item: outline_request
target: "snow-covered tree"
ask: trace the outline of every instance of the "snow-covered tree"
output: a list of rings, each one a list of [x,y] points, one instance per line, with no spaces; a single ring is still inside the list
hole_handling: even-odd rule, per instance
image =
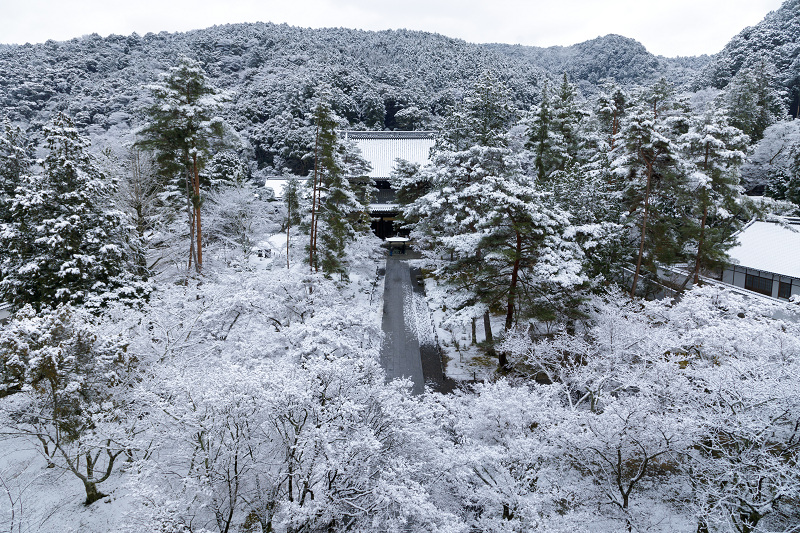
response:
[[[697,244],[692,271],[694,283],[699,283],[700,272],[709,272],[723,264],[726,259],[725,251],[733,244],[731,236],[741,225],[741,218],[736,216],[740,210],[739,168],[744,160],[748,139],[740,130],[729,125],[725,115],[713,111],[691,121],[690,130],[679,139],[685,158],[692,165],[690,179],[695,182],[694,187],[697,200],[694,210],[700,224],[687,224],[687,228],[695,229],[693,237]],[[690,237],[689,232],[684,230],[685,236]]]
[[[731,118],[731,124],[744,132],[753,142],[761,139],[766,128],[784,116],[783,94],[775,88],[773,68],[763,60],[752,66],[739,70],[731,80],[725,92],[723,104],[728,114]]]
[[[210,247],[220,247],[225,250],[232,250],[236,261],[246,261],[252,253],[254,247],[274,226],[276,217],[273,204],[263,197],[264,190],[260,190],[251,182],[244,179],[238,181],[219,185],[208,193],[205,208],[207,212],[206,235]]]
[[[670,123],[664,115],[657,117],[663,106],[661,92],[657,86],[652,98],[629,112],[620,135],[620,144],[613,164],[617,178],[625,184],[625,205],[637,233],[638,251],[635,256],[635,267],[630,292],[631,296],[635,295],[643,265],[653,270],[656,260],[671,262],[680,248],[680,238],[677,231],[679,209],[676,204],[684,200],[683,176],[678,170],[678,151],[672,139]]]
[[[16,187],[21,183],[23,175],[27,173],[33,161],[32,151],[21,128],[12,126],[8,119],[4,119],[0,133],[0,224],[12,222],[11,215],[11,208],[12,200],[16,193]]]
[[[529,531],[544,527],[555,507],[555,502],[561,495],[556,478],[557,468],[552,468],[555,449],[550,444],[548,433],[560,414],[559,410],[553,408],[551,393],[545,386],[527,385],[513,385],[504,379],[495,383],[479,385],[474,390],[440,398],[445,410],[441,417],[441,422],[452,443],[442,449],[443,476],[456,497],[461,513],[471,530],[490,531]]]
[[[541,104],[532,111],[529,137],[527,145],[533,153],[533,165],[536,170],[538,180],[542,183],[546,183],[549,176],[554,172],[567,170],[570,166],[578,164],[579,153],[585,141],[581,131],[582,123],[588,113],[581,108],[577,100],[577,89],[568,81],[566,73],[557,91],[549,92],[546,83],[542,90]]]
[[[287,269],[290,269],[290,245],[291,241],[290,236],[292,226],[298,227],[301,222],[303,217],[301,210],[301,200],[304,189],[297,178],[293,176],[287,179],[283,194],[283,203],[286,210],[285,226],[286,228],[286,237]]]
[[[113,204],[113,184],[99,169],[88,151],[89,141],[79,134],[68,117],[60,114],[45,129],[46,148],[49,152],[43,162],[43,174],[25,176],[11,205],[12,222],[1,236],[4,259],[0,290],[6,299],[19,306],[29,303],[38,308],[64,303],[83,304],[102,294],[124,286],[122,278],[125,256],[123,241],[123,215]]]
[[[336,131],[338,121],[324,97],[318,103],[314,113],[314,120],[317,128],[314,152],[315,163],[313,176],[309,262],[313,270],[321,268],[326,275],[337,274],[345,277],[347,271],[344,259],[346,245],[355,238],[356,234],[367,230],[364,223],[366,206],[353,190],[353,169],[362,167],[363,158],[354,158],[355,154],[349,154],[338,138]]]
[[[11,426],[4,431],[27,437],[38,447],[49,464],[70,472],[82,482],[85,489],[87,506],[106,496],[97,487],[112,475],[116,459],[127,449],[127,438],[120,420],[124,411],[125,391],[135,359],[126,353],[127,339],[85,311],[66,305],[37,313],[29,304],[18,311],[13,322],[0,334],[0,355],[3,393],[18,392],[24,398],[12,409]]]
[[[214,142],[222,137],[223,121],[217,114],[222,104],[222,96],[210,83],[200,64],[185,56],[180,59],[179,64],[163,74],[159,83],[147,86],[154,100],[146,110],[149,122],[138,131],[140,138],[138,145],[144,149],[154,151],[163,178],[186,192],[190,238],[189,267],[193,264],[198,273],[202,268],[202,234],[201,211],[202,200],[200,174],[211,156],[210,150]]]
[[[733,359],[720,365],[698,364],[692,374],[696,391],[693,395],[699,409],[696,415],[703,432],[690,450],[686,467],[693,491],[693,506],[698,522],[698,532],[726,530],[748,533],[764,530],[760,524],[772,519],[770,530],[789,531],[800,516],[794,503],[800,495],[800,471],[797,467],[800,444],[800,408],[798,404],[797,361],[771,361],[763,356],[752,359]]]
[[[169,225],[174,218],[171,210],[168,190],[158,174],[152,154],[132,147],[125,152],[121,158],[113,158],[116,164],[114,169],[119,177],[115,199],[118,206],[125,214],[132,227],[127,237],[134,272],[143,278],[151,273],[151,266],[160,262],[160,258],[149,257],[159,241],[157,234]]]
[[[606,142],[612,151],[616,146],[617,136],[621,130],[622,122],[630,99],[628,94],[622,88],[612,81],[606,81],[602,86],[596,100],[596,109],[595,113],[600,125],[600,129]]]

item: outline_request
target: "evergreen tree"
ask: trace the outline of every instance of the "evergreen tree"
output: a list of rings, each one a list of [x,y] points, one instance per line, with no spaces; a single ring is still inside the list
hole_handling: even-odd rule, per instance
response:
[[[593,280],[608,282],[617,277],[622,263],[626,256],[624,252],[624,227],[620,222],[622,215],[621,192],[618,181],[612,176],[607,145],[602,142],[602,150],[598,150],[589,162],[553,173],[547,183],[539,186],[542,191],[548,193],[550,200],[569,216],[572,235],[583,251],[584,271]]]
[[[417,217],[408,218],[405,212],[406,208],[430,191],[432,185],[429,174],[423,171],[419,164],[399,159],[393,168],[390,180],[392,188],[395,192],[396,200],[401,210],[394,223],[396,228],[410,228],[419,221]]]
[[[738,169],[744,161],[748,138],[738,129],[728,124],[728,118],[719,111],[713,111],[694,119],[688,132],[680,138],[684,157],[692,166],[691,178],[695,183],[695,201],[693,207],[695,222],[699,217],[699,223],[685,224],[685,230],[693,229],[693,235],[686,235],[697,242],[692,269],[694,282],[698,284],[700,272],[707,272],[724,264],[727,258],[725,251],[734,244],[731,235],[741,227],[740,217],[735,216],[740,209],[738,200],[740,193]]]
[[[530,128],[528,142],[526,146],[534,152],[534,166],[539,181],[544,182],[550,166],[550,152],[549,148],[551,144],[550,135],[550,123],[552,119],[552,110],[550,109],[549,98],[547,87],[547,83],[545,82],[542,89],[541,101],[538,107],[533,111],[533,123]]]
[[[287,269],[290,268],[290,231],[292,226],[298,226],[302,220],[301,207],[301,191],[299,182],[296,177],[290,177],[286,182],[283,192],[283,202],[286,209],[286,234],[287,242],[286,246],[287,258]]]
[[[344,146],[339,142],[336,130],[338,122],[324,96],[318,103],[314,112],[314,120],[316,125],[315,160],[312,187],[312,200],[309,257],[310,266],[315,271],[321,268],[327,276],[336,273],[346,278],[345,250],[348,243],[354,239],[356,234],[366,230],[364,223],[367,207],[359,199],[353,190],[351,182],[355,174],[349,169],[349,165],[354,163],[360,168],[362,161],[347,161],[345,157],[347,152]]]
[[[670,130],[669,123],[663,115],[658,119],[658,99],[645,102],[631,111],[621,131],[621,139],[624,144],[617,148],[618,156],[614,163],[615,171],[626,187],[624,201],[632,226],[637,228],[638,251],[635,257],[635,268],[630,293],[632,297],[636,292],[642,267],[655,271],[657,261],[673,263],[681,247],[681,241],[678,229],[680,209],[676,206],[685,200],[682,177],[679,171],[677,150],[669,136]]]
[[[774,78],[771,67],[762,61],[752,67],[742,69],[733,77],[724,94],[724,106],[731,119],[731,125],[741,130],[754,142],[759,141],[763,136],[765,129],[785,114],[783,104],[783,94],[775,89]]]
[[[88,152],[89,142],[78,134],[71,120],[59,113],[52,122],[44,128],[46,145],[49,152],[43,163],[43,175],[25,175],[11,206],[12,221],[0,238],[4,258],[0,286],[4,298],[19,306],[30,304],[38,308],[64,303],[81,304],[122,284],[121,277],[125,254],[122,244],[123,214],[115,209],[112,198],[113,185],[98,168]]]
[[[502,147],[507,145],[506,133],[507,129],[514,117],[515,111],[512,101],[510,90],[489,71],[485,71],[464,98],[463,106],[466,119],[466,135],[469,140],[469,145],[476,145],[488,147]]]
[[[475,288],[478,298],[493,307],[505,307],[505,330],[509,331],[522,318],[533,318],[545,322],[574,319],[578,316],[577,308],[581,298],[580,290],[588,281],[582,272],[581,252],[572,240],[565,237],[570,221],[567,215],[526,177],[514,162],[506,162],[501,171],[485,178],[474,186],[480,191],[476,196],[482,200],[476,210],[483,214],[476,227],[480,235],[477,248],[482,251],[482,260],[476,265]],[[501,358],[501,367],[506,364]]]
[[[202,271],[202,234],[201,211],[202,201],[200,173],[209,159],[214,141],[220,139],[223,131],[223,122],[216,114],[221,106],[221,98],[218,92],[209,82],[203,70],[198,62],[184,56],[177,65],[164,74],[160,82],[147,87],[155,101],[146,111],[149,121],[139,132],[140,138],[138,146],[156,152],[161,174],[167,180],[186,191],[190,239],[189,268],[194,263],[197,272]]]
[[[248,177],[248,170],[237,154],[230,150],[225,150],[215,154],[208,163],[203,177],[207,178],[207,186],[213,188],[223,186],[234,186],[241,185]]]
[[[529,129],[527,147],[534,152],[534,166],[540,183],[544,183],[554,172],[566,170],[569,166],[579,164],[580,153],[584,143],[584,136],[581,131],[583,121],[589,115],[579,105],[577,99],[577,91],[564,73],[562,84],[554,94],[549,94],[546,83],[543,87],[541,104],[534,110],[532,123]]]
[[[12,222],[11,217],[11,204],[14,197],[16,188],[20,185],[23,176],[28,170],[33,160],[32,151],[25,138],[21,128],[12,126],[6,118],[0,131],[0,224]]]
[[[604,133],[605,139],[610,149],[614,150],[616,146],[616,138],[620,131],[623,118],[625,114],[629,98],[625,91],[612,81],[607,81],[602,85],[602,89],[597,98],[596,105],[596,113],[600,126],[600,130]]]
[[[479,81],[475,91],[465,98],[470,104],[458,120],[468,124],[492,124],[495,131],[467,130],[459,136],[460,143],[469,147],[458,150],[445,150],[444,146],[455,147],[455,143],[441,144],[429,166],[419,171],[409,167],[401,191],[408,195],[404,218],[414,222],[414,236],[435,257],[450,256],[450,260],[441,264],[437,272],[452,289],[454,310],[476,317],[483,313],[487,341],[493,337],[489,323],[489,311],[505,314],[505,330],[511,330],[521,319],[534,317],[546,321],[562,319],[574,310],[580,297],[578,289],[587,281],[581,272],[580,251],[564,234],[569,221],[565,213],[545,200],[545,196],[522,171],[519,158],[507,145],[506,129],[513,112],[501,86],[491,94],[486,93],[486,85]],[[499,355],[499,367],[506,367],[505,354]]]

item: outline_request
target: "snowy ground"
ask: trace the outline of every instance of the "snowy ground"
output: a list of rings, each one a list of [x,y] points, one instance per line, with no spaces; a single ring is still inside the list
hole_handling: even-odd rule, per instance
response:
[[[425,313],[433,323],[435,338],[433,342],[438,342],[443,354],[443,364],[446,376],[458,381],[487,380],[493,375],[497,365],[497,359],[485,357],[479,346],[472,343],[471,323],[457,323],[445,322],[446,316],[440,296],[440,292],[436,280],[427,276],[424,280],[427,299],[427,308]],[[476,339],[479,344],[485,341],[482,319],[478,319],[476,329]],[[502,328],[502,319],[493,316],[492,321],[492,332],[499,332]],[[422,266],[423,261],[414,261],[415,265]]]
[[[3,434],[0,438],[0,531],[12,533],[56,532],[63,533],[110,532],[119,520],[128,510],[127,502],[120,488],[124,484],[126,477],[124,473],[113,476],[100,489],[109,496],[88,507],[82,504],[86,494],[81,484],[73,474],[61,467],[47,468],[47,463],[38,446],[25,437]],[[4,408],[15,401],[15,397],[2,398]],[[0,416],[6,416],[5,410],[0,408]]]

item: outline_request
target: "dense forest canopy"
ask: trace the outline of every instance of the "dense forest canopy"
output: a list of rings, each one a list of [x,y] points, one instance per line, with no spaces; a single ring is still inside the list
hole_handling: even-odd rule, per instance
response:
[[[373,32],[343,29],[309,29],[263,23],[226,25],[191,32],[102,37],[94,34],[64,42],[49,41],[38,45],[5,46],[0,49],[0,103],[8,120],[36,127],[58,110],[72,117],[78,128],[92,136],[113,138],[140,124],[146,96],[140,88],[174,65],[183,54],[198,60],[215,86],[231,93],[232,103],[226,110],[227,120],[242,136],[260,168],[289,169],[303,174],[309,169],[300,161],[302,148],[290,139],[306,126],[309,96],[322,84],[331,87],[333,110],[353,129],[421,129],[434,127],[482,71],[491,70],[511,91],[516,108],[526,110],[539,101],[544,80],[558,80],[565,73],[586,97],[596,93],[602,80],[611,79],[626,87],[646,86],[665,76],[679,91],[726,87],[736,73],[767,60],[771,86],[785,91],[782,106],[797,105],[798,67],[798,3],[792,0],[755,27],[744,30],[721,53],[711,57],[666,58],[650,54],[639,42],[614,34],[566,47],[542,48],[496,44],[477,45],[435,34],[404,30]]]

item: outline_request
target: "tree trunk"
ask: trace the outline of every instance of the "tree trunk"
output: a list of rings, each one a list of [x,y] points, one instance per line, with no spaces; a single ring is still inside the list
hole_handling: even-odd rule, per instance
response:
[[[485,341],[488,343],[493,343],[493,336],[491,328],[490,317],[489,311],[486,311],[483,316],[483,320],[485,336]]]
[[[503,505],[503,512],[502,516],[503,520],[511,520],[514,518],[514,514],[509,505],[505,503]]]
[[[752,533],[755,531],[756,527],[763,515],[752,509],[750,510],[743,510],[739,512],[739,517],[741,525],[740,531],[743,533]]]
[[[86,494],[85,505],[90,505],[95,502],[107,496],[98,490],[96,482],[88,480],[84,480],[83,482]]]
[[[703,216],[701,224],[701,229],[700,236],[698,242],[698,248],[694,271],[694,283],[696,286],[699,282],[699,277],[701,262],[701,256],[704,245],[705,235],[705,229],[707,220],[708,208],[707,202],[704,206]]]
[[[516,294],[518,281],[521,253],[522,255],[522,236],[519,231],[516,231],[516,236],[515,259],[513,267],[507,302],[507,311],[505,325],[505,331],[509,331],[512,327],[514,318]]]
[[[647,183],[644,201],[644,208],[642,220],[641,239],[637,262],[632,285],[630,292],[630,297],[634,299],[642,262],[645,243],[646,232],[649,210],[649,203],[652,180],[653,166],[654,162],[650,160],[647,164]]]
[[[187,214],[190,233],[190,241],[189,256],[187,270],[187,276],[194,263],[195,251],[195,228],[194,211],[192,203],[192,198],[190,182],[190,176],[187,172],[186,181],[187,205]]]
[[[287,242],[286,246],[287,252],[287,270],[290,269],[290,259],[289,255],[290,251],[290,238],[291,212],[291,208],[287,208],[287,228],[286,232],[287,236]]]
[[[312,272],[314,271],[316,246],[316,230],[318,221],[317,208],[318,174],[319,125],[316,129],[315,148],[314,171],[312,193],[311,219],[310,232],[309,259],[309,265]]]
[[[610,149],[612,152],[615,148],[615,142],[619,127],[619,123],[618,110],[615,103],[614,108],[612,123],[612,133],[610,141]]]
[[[471,325],[471,329],[472,345],[477,345],[477,336],[476,329],[477,317],[472,317]]]
[[[199,171],[196,153],[193,156],[193,174],[194,196],[195,222],[196,229],[197,253],[196,271],[201,274],[202,268],[202,236],[201,213],[200,188],[199,177]]]
[[[703,249],[705,237],[705,229],[707,221],[708,209],[708,200],[707,193],[702,195],[703,205],[703,216],[701,224],[701,230],[698,245],[697,255],[694,272],[694,283],[695,285],[699,283],[699,275],[702,251]],[[705,150],[705,155],[703,168],[707,173],[710,154],[710,145],[706,143]]]

